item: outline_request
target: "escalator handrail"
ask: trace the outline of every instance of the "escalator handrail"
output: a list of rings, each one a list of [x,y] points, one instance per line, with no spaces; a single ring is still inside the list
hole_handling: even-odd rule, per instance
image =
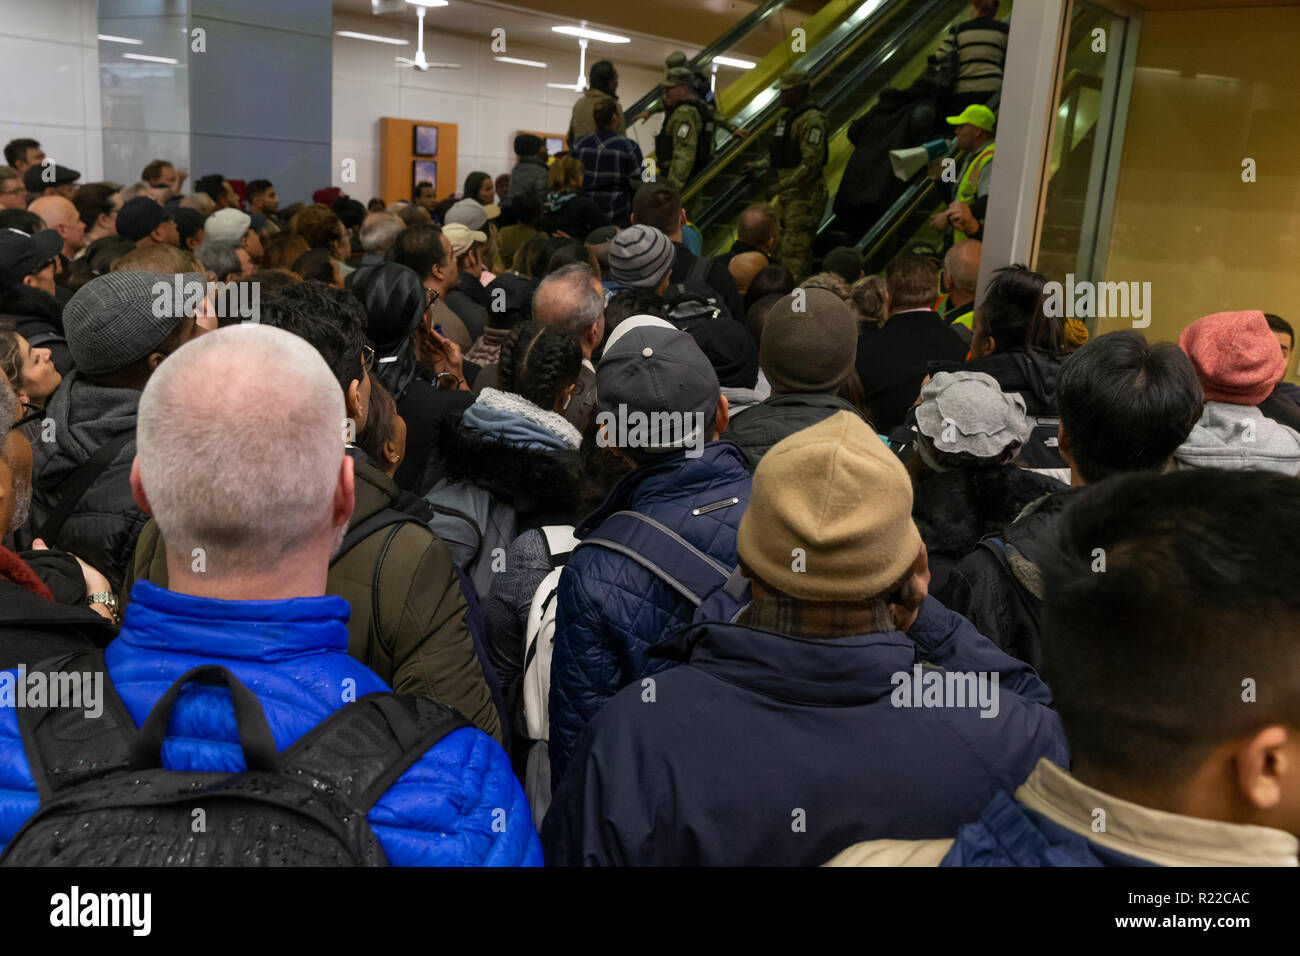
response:
[[[714,58],[730,49],[743,37],[773,14],[788,4],[791,0],[767,0],[736,23],[733,27],[707,46],[697,55],[689,60],[687,65],[694,72],[711,63]],[[648,110],[659,102],[662,94],[657,86],[644,95],[624,111],[624,116],[635,116]]]
[[[823,110],[829,109],[892,57],[910,31],[937,8],[951,0],[929,0],[925,3],[913,4],[910,12],[876,49],[874,53],[857,64],[835,87],[830,98],[820,103]],[[685,198],[691,197],[728,164],[733,156],[750,141],[733,137],[731,142],[720,152],[703,172],[690,183],[684,193]],[[718,215],[714,211],[728,204],[746,181],[742,180],[711,203],[694,221],[705,228]],[[778,98],[774,98],[758,119],[749,121],[752,137],[758,135],[775,122],[782,110]],[[841,45],[827,52],[815,68],[817,77],[826,75],[840,60]],[[864,32],[877,24],[878,15],[863,20],[862,29],[845,38],[845,44],[858,42]],[[882,8],[874,13],[882,15],[892,11]],[[831,134],[832,138],[839,133],[838,129]]]

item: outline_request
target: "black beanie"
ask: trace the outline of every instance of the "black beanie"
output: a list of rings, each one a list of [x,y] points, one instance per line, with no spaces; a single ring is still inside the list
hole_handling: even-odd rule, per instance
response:
[[[731,319],[717,318],[692,324],[686,331],[694,338],[716,372],[721,387],[753,389],[757,384],[759,365],[757,348],[752,338],[742,324]]]

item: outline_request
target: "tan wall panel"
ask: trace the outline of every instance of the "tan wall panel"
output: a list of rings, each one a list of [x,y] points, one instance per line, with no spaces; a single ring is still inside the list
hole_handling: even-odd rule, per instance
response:
[[[1277,313],[1300,327],[1300,92],[1300,58],[1294,54],[1300,35],[1300,6],[1147,14],[1143,22],[1116,202],[1106,279],[1152,282],[1152,326],[1145,332],[1150,339],[1174,339],[1184,326],[1201,315],[1222,310],[1256,308]],[[1249,157],[1257,162],[1257,183],[1242,182],[1243,160]],[[1129,326],[1125,319],[1099,320],[1100,332]]]

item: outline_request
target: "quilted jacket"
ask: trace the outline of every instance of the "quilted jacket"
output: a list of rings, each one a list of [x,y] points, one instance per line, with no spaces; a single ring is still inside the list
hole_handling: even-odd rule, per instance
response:
[[[141,580],[135,584],[119,637],[104,650],[108,675],[137,726],[175,679],[200,663],[223,664],[258,696],[278,750],[283,750],[343,704],[344,681],[355,681],[355,697],[389,689],[373,672],[347,656],[347,601],[331,596],[270,601],[222,601],[178,594]],[[524,795],[500,746],[479,730],[467,727],[449,733],[408,769],[368,812],[369,822],[391,865],[541,865],[540,845]],[[244,766],[227,689],[197,685],[187,689],[173,709],[163,754],[166,769],[239,772]],[[37,797],[12,707],[0,707],[0,847],[7,843],[37,807]]]
[[[60,485],[93,456],[100,447],[124,432],[134,432],[140,391],[98,385],[73,372],[52,395],[45,411],[53,424],[51,440],[33,442],[34,481],[29,526],[35,534],[60,501]],[[111,463],[99,474],[76,505],[57,539],[46,544],[78,555],[109,578],[113,592],[121,589],[137,539],[148,517],[133,502],[129,476],[136,449],[134,437],[121,448]]]
[[[579,547],[571,556],[559,581],[549,704],[550,732],[549,750],[553,782],[561,778],[581,730],[622,687],[667,667],[672,662],[647,658],[645,652],[672,628],[690,622],[695,607],[663,580],[628,557],[600,547]],[[696,459],[680,454],[633,471],[620,480],[600,507],[576,527],[575,536],[580,540],[596,532],[606,517],[620,511],[633,511],[656,520],[727,567],[736,566],[736,531],[750,495],[751,479],[743,452],[730,441],[708,443]],[[734,497],[736,504],[720,504]]]

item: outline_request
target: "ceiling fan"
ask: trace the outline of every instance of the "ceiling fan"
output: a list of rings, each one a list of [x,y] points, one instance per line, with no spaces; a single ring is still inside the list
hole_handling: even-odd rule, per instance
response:
[[[405,0],[409,4],[417,6],[418,26],[418,40],[417,49],[414,58],[395,57],[396,62],[404,66],[408,66],[421,71],[426,71],[431,68],[440,69],[461,69],[460,64],[427,61],[423,47],[425,11],[428,6],[447,6],[447,0]]]

